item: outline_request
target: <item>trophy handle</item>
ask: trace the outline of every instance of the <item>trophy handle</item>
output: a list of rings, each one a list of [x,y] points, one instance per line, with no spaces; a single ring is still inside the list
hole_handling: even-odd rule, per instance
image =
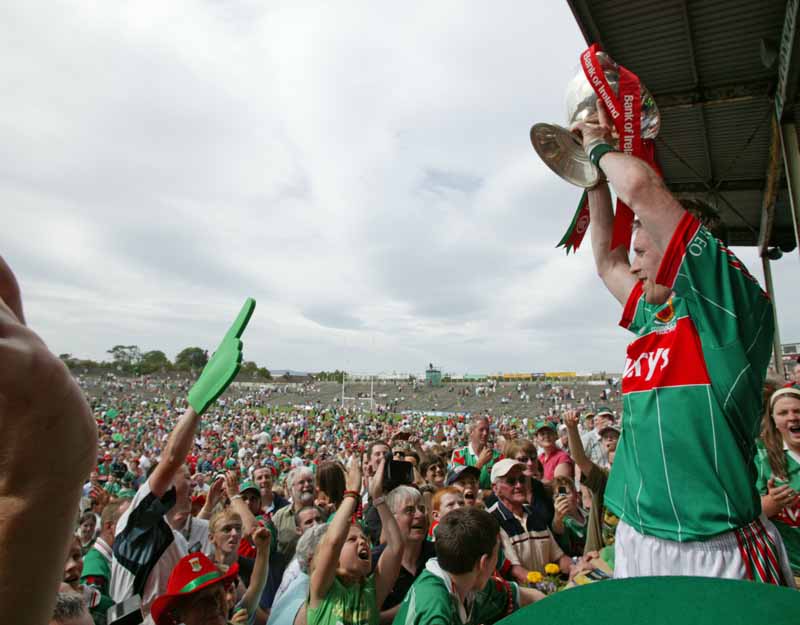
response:
[[[554,124],[538,123],[531,128],[530,135],[531,143],[539,156],[549,168],[563,179],[572,184],[584,188],[593,188],[601,178],[598,168],[590,162],[577,135],[560,126]]]

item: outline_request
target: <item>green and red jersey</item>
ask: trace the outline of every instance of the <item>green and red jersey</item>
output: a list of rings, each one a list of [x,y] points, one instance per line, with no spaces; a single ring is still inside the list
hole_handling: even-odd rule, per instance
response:
[[[620,324],[637,336],[629,345],[622,381],[623,401],[622,434],[605,494],[606,507],[640,533],[675,541],[702,540],[750,523],[760,514],[760,501],[755,486],[755,440],[759,432],[763,381],[772,350],[773,318],[771,301],[733,253],[687,213],[679,224],[663,256],[655,282],[673,289],[673,296],[665,305],[647,305],[639,281],[628,298]]]
[[[451,459],[449,469],[451,470],[459,465],[476,467],[478,458],[470,445],[454,450]],[[480,474],[479,485],[481,489],[487,490],[491,490],[491,470],[495,463],[504,457],[498,450],[493,450],[491,460],[480,468]]]
[[[795,576],[800,576],[800,496],[782,509],[776,516],[771,518],[782,537],[789,559],[792,570]],[[786,480],[776,477],[776,485],[787,483],[794,490],[800,492],[800,456],[788,449],[784,449],[786,461],[787,473]],[[766,449],[759,447],[757,456],[758,476],[756,487],[761,496],[767,494],[769,480],[774,476],[767,455]]]

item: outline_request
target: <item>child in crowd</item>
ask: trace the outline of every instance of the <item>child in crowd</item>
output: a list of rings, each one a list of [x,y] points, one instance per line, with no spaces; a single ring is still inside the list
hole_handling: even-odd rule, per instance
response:
[[[464,497],[461,490],[454,486],[447,486],[436,491],[432,499],[432,507],[431,522],[428,537],[428,541],[435,541],[435,535],[434,530],[444,515],[453,510],[465,506]]]
[[[379,625],[379,608],[389,594],[399,574],[404,546],[396,520],[386,504],[383,494],[383,474],[385,458],[381,458],[369,485],[369,492],[373,505],[379,512],[386,547],[372,572],[370,543],[360,525],[353,520],[360,494],[362,475],[358,458],[354,456],[350,460],[344,498],[314,556],[311,569],[309,594],[307,609],[307,625]]]
[[[544,596],[534,589],[520,588],[515,583],[493,578],[497,563],[499,547],[499,525],[492,515],[475,507],[462,507],[448,513],[441,518],[438,526],[436,545],[437,557],[427,562],[426,569],[413,584],[393,621],[393,625],[423,625],[460,623],[464,625],[489,624],[503,618],[522,605],[526,605]]]

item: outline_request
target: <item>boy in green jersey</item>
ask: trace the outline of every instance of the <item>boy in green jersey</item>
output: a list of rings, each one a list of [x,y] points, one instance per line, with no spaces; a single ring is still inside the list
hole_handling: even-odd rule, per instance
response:
[[[474,507],[462,507],[449,512],[442,517],[437,529],[436,551],[438,557],[428,561],[424,572],[416,579],[401,605],[392,625],[488,625],[506,616],[519,607],[534,602],[543,596],[539,591],[518,587],[516,583],[492,578],[497,562],[499,546],[499,524],[491,514]]]
[[[615,576],[674,575],[718,576],[794,585],[775,526],[762,516],[755,484],[754,443],[760,425],[761,391],[772,348],[773,324],[772,303],[740,261],[671,195],[656,172],[641,159],[614,150],[609,114],[599,103],[597,121],[580,122],[572,127],[581,133],[585,151],[606,176],[619,199],[636,214],[632,262],[623,244],[610,249],[614,227],[609,188],[604,180],[588,192],[592,245],[597,270],[609,290],[624,307],[620,325],[634,333],[622,377],[623,405],[622,434],[605,493],[605,505],[620,519],[616,534]],[[694,211],[714,218],[709,209],[695,202]],[[749,566],[755,557],[760,566]]]

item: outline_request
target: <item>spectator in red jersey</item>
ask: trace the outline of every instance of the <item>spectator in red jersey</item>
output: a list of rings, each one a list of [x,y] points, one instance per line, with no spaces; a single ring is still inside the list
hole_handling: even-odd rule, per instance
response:
[[[542,480],[546,483],[552,481],[556,476],[574,478],[574,469],[572,460],[566,452],[558,448],[556,444],[557,435],[553,424],[548,421],[542,421],[536,424],[535,436],[537,444],[542,448],[543,452],[539,455],[539,459],[542,464],[544,472]]]

